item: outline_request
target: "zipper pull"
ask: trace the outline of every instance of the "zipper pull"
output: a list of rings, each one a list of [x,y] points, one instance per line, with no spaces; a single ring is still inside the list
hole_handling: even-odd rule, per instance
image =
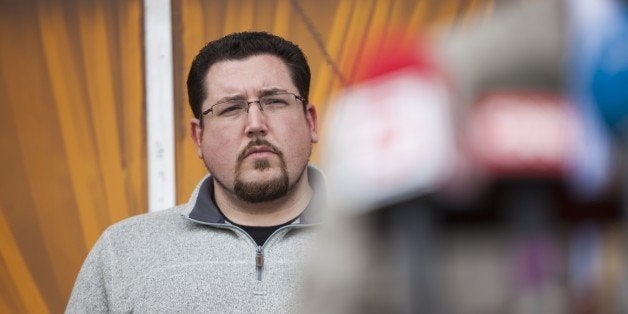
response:
[[[262,249],[262,246],[258,246],[256,253],[255,263],[256,265],[257,274],[257,278],[260,282],[262,279],[262,270],[264,262],[264,257]]]
[[[256,266],[259,270],[260,269],[263,267],[264,261],[264,257],[261,246],[258,246],[257,252],[256,255]]]

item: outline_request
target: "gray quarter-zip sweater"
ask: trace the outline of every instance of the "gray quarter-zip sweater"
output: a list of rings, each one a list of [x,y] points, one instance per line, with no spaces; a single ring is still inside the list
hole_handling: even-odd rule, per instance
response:
[[[318,212],[324,201],[324,184],[321,172],[308,165],[308,176],[314,191],[313,199],[295,223],[283,227],[274,232],[262,246],[258,246],[251,237],[241,229],[226,222],[211,198],[213,191],[212,177],[207,176],[197,185],[188,203],[167,210],[135,216],[114,224],[103,233],[90,252],[79,273],[66,309],[68,313],[119,312],[190,312],[219,313],[233,312],[262,313],[293,312],[297,307],[298,293],[305,278],[304,266],[315,235],[311,227],[319,223]]]

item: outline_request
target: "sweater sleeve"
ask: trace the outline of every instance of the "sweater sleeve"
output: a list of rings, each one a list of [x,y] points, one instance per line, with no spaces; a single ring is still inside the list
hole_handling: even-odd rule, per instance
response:
[[[76,280],[66,309],[66,313],[98,313],[109,312],[112,310],[110,306],[110,299],[112,295],[112,267],[114,260],[110,245],[109,233],[105,231],[98,240],[88,255],[80,271]]]

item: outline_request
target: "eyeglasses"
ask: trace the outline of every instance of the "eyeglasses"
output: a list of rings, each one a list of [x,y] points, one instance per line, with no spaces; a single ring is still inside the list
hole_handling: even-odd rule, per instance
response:
[[[251,103],[257,103],[261,112],[269,114],[279,113],[289,107],[296,105],[296,100],[300,100],[304,105],[306,102],[305,98],[292,93],[286,92],[262,96],[256,101],[247,101],[246,99],[240,98],[229,99],[215,104],[201,113],[201,117],[211,113],[213,117],[222,119],[223,118],[236,118],[248,113]]]

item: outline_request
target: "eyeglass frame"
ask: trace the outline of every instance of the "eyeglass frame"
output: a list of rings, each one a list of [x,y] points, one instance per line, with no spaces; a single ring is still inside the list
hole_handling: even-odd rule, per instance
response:
[[[278,95],[283,95],[288,94],[293,95],[296,99],[301,101],[304,105],[304,107],[307,103],[307,100],[303,97],[299,95],[295,94],[291,92],[283,92],[282,90],[282,92],[266,95],[260,97],[256,100],[254,101],[249,101],[243,100],[246,102],[247,106],[245,112],[247,115],[250,108],[250,104],[255,103],[257,103],[259,108],[261,112],[264,112],[263,106],[261,105],[260,98],[266,97],[270,97]],[[200,117],[201,119],[205,116],[211,112],[213,112],[213,108],[217,105],[218,105],[229,102],[229,101],[233,101],[233,99],[226,99],[228,100],[221,101],[214,104],[209,108],[204,111],[202,111]]]

